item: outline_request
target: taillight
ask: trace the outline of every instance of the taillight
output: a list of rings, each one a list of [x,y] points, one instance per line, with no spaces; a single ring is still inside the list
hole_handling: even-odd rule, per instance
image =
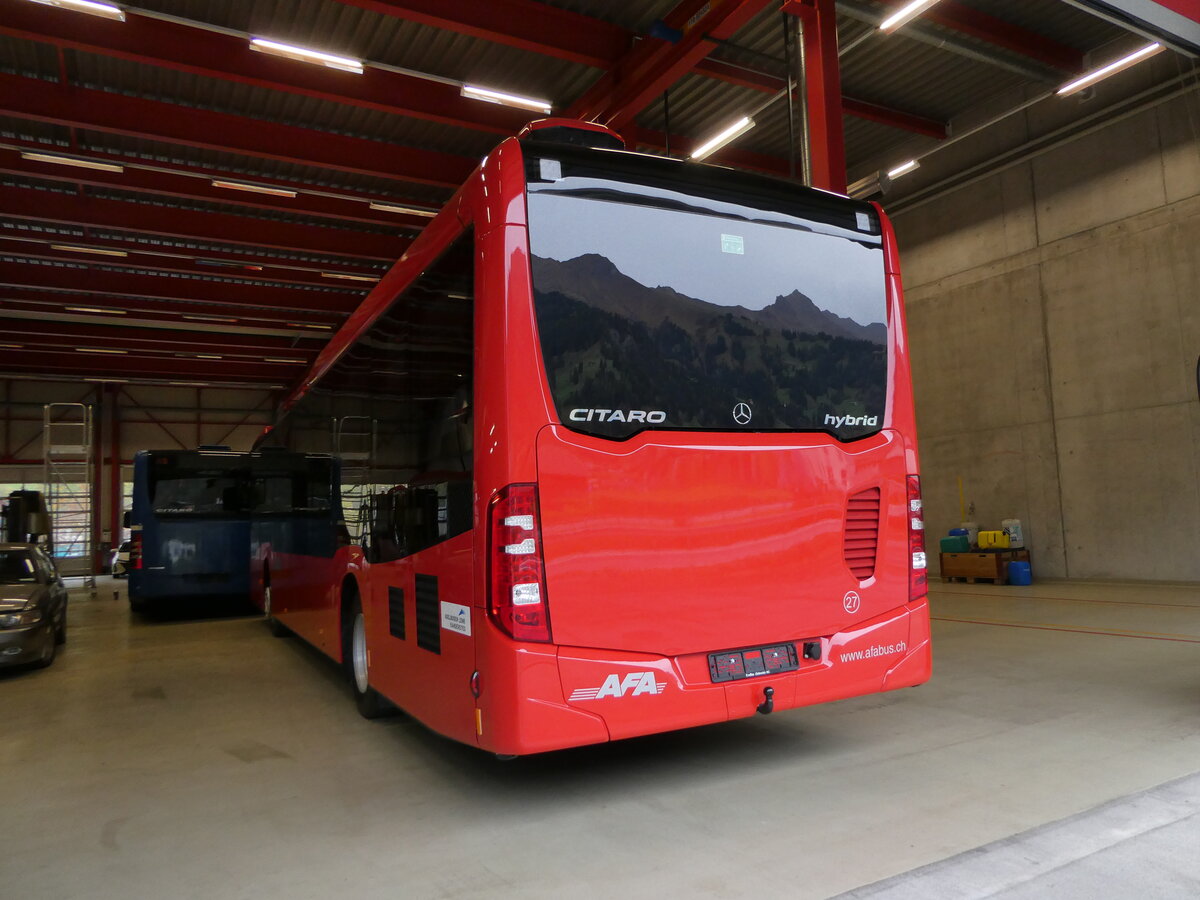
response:
[[[143,569],[143,536],[141,532],[134,532],[131,537],[129,564],[132,569],[140,570]]]
[[[927,567],[924,520],[919,476],[910,474],[907,478],[907,508],[910,560],[910,601],[916,601],[927,595]]]
[[[545,583],[536,484],[514,484],[501,489],[491,501],[489,521],[489,548],[490,580],[489,613],[498,626],[517,641],[550,642],[551,638]]]

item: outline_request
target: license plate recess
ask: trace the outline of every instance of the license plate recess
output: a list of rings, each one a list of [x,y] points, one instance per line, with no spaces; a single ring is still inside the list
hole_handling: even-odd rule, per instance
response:
[[[720,652],[709,654],[709,666],[711,679],[714,683],[725,682],[795,670],[798,668],[798,657],[795,645],[791,643]]]

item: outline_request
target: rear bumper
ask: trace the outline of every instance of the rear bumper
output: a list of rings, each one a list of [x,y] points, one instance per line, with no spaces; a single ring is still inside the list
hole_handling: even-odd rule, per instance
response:
[[[793,636],[799,660],[798,669],[714,684],[708,669],[708,653],[672,657],[568,647],[538,649],[529,644],[513,656],[512,671],[486,679],[495,687],[506,686],[495,697],[482,697],[480,745],[493,752],[520,755],[703,725],[755,715],[764,700],[765,687],[772,687],[774,712],[782,710],[921,684],[930,678],[931,658],[927,602],[908,604],[831,636]],[[802,659],[802,641],[820,640],[821,659]]]
[[[138,599],[155,600],[166,600],[183,597],[236,596],[249,595],[249,572],[180,575],[143,569],[128,571],[130,594]]]
[[[29,627],[24,628],[0,630],[0,667],[26,665],[39,661],[46,649],[46,642],[54,640],[53,624],[47,620]]]

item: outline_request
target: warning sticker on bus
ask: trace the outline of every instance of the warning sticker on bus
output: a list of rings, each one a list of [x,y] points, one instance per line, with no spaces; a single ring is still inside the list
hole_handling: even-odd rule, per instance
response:
[[[443,601],[439,604],[441,608],[441,628],[467,636],[471,635],[470,607]]]

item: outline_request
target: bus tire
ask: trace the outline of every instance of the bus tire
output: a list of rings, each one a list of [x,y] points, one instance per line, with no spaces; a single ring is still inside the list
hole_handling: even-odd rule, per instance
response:
[[[282,638],[290,636],[291,631],[277,619],[272,614],[271,599],[271,588],[269,583],[264,586],[263,601],[263,605],[265,620],[270,634],[277,638]]]
[[[360,602],[356,594],[351,598],[351,603],[346,621],[349,627],[344,630],[344,643],[343,658],[354,694],[357,709],[364,718],[371,719],[379,718],[391,713],[393,709],[386,699],[370,686],[368,680],[367,653],[365,622]]]

